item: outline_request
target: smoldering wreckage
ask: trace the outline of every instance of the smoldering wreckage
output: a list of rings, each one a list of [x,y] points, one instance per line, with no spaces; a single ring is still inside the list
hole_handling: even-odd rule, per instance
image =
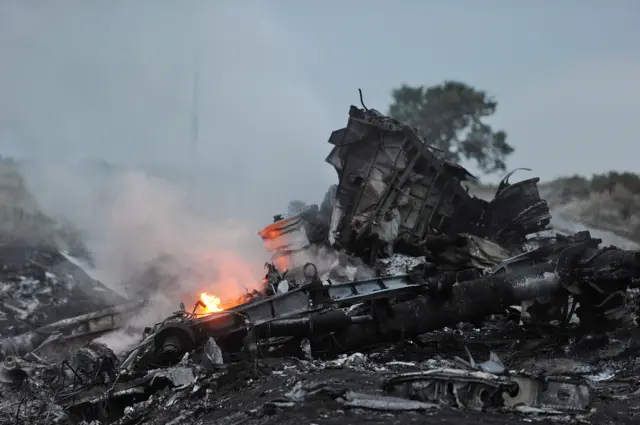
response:
[[[462,167],[447,162],[412,129],[366,106],[350,108],[347,126],[333,132],[328,141],[333,147],[326,161],[336,169],[340,181],[330,188],[321,206],[292,203],[288,211],[258,233],[274,257],[267,266],[263,289],[220,307],[215,297],[201,298],[192,311],[182,303],[174,315],[144,330],[136,347],[127,353],[116,353],[93,338],[125,326],[145,302],[121,304],[117,296],[105,303],[104,287],[86,274],[74,258],[64,253],[44,253],[32,249],[3,254],[3,315],[0,405],[2,423],[72,424],[293,423],[378,423],[481,420],[492,423],[526,420],[597,423],[634,421],[633,402],[639,395],[636,334],[636,286],[640,277],[640,253],[605,246],[586,231],[570,235],[553,232],[548,204],[539,196],[537,177],[512,184],[505,178],[490,202],[470,195],[464,183],[473,177]],[[69,347],[77,347],[62,359],[60,353]],[[103,293],[93,299],[86,288]],[[85,287],[80,296],[72,288]]]

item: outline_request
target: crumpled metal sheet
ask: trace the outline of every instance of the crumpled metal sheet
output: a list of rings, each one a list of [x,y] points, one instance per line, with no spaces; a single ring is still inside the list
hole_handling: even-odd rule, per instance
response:
[[[220,348],[213,337],[207,338],[204,348],[203,357],[201,365],[207,369],[216,370],[224,367],[224,362],[222,352]]]
[[[405,398],[389,396],[382,394],[371,394],[349,390],[338,386],[322,382],[311,382],[305,383],[298,381],[290,391],[285,394],[285,398],[273,400],[267,403],[266,407],[284,408],[289,407],[293,407],[296,403],[300,403],[308,400],[313,397],[324,396],[333,399],[338,403],[346,407],[385,411],[420,411],[438,409],[438,405],[433,403],[417,400],[410,400]]]
[[[542,379],[536,379],[520,376],[509,377],[509,380],[518,384],[519,390],[515,397],[508,394],[503,394],[506,407],[514,407],[524,405],[544,409],[567,410],[574,410],[579,411],[587,409],[591,402],[591,398],[589,388],[585,383],[577,383],[565,378],[555,377],[557,378],[549,377]]]
[[[505,367],[502,361],[495,352],[491,351],[488,360],[484,362],[480,363],[476,363],[467,347],[464,347],[469,357],[469,361],[468,362],[456,356],[456,360],[462,363],[469,368],[497,375],[501,375],[505,373]]]
[[[442,368],[429,371],[402,374],[391,378],[385,383],[384,388],[389,394],[427,402],[446,403],[456,407],[480,410],[489,407],[498,407],[515,408],[519,406],[525,406],[542,409],[569,411],[585,411],[591,403],[590,389],[585,381],[556,377],[539,378],[525,375],[497,375],[480,371],[471,371],[459,369]]]
[[[192,367],[178,366],[160,370],[150,371],[147,376],[151,376],[152,378],[150,383],[153,385],[154,381],[159,378],[165,378],[169,380],[176,389],[184,388],[194,383],[196,378]]]
[[[357,408],[361,408],[384,411],[404,411],[427,410],[431,410],[440,408],[437,404],[414,400],[409,400],[404,398],[369,394],[351,391],[347,391],[344,396],[338,399],[340,403],[348,407]]]
[[[466,235],[468,244],[467,244],[473,265],[479,268],[494,266],[501,263],[512,255],[505,249],[496,243],[474,235]]]
[[[405,274],[410,274],[413,270],[415,268],[426,263],[426,258],[423,256],[417,257],[400,254],[395,254],[387,258],[378,259],[378,264],[381,270],[381,276],[393,276]]]

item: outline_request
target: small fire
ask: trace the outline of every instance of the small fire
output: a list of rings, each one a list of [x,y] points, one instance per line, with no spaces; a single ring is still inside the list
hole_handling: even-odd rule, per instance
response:
[[[205,304],[205,313],[211,313],[220,312],[224,310],[222,306],[220,298],[213,295],[210,295],[203,291],[200,296],[202,303]]]
[[[193,268],[198,271],[199,276],[192,283],[194,288],[198,289],[196,293],[190,292],[191,297],[195,296],[199,297],[200,305],[196,310],[197,314],[209,314],[222,312],[245,302],[245,296],[247,292],[262,287],[260,269],[247,262],[241,257],[233,252],[222,250],[213,250],[200,253]]]

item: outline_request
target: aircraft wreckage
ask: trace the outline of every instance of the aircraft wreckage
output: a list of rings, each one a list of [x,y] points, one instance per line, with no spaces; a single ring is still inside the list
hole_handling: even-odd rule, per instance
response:
[[[468,321],[478,326],[490,315],[504,314],[513,306],[528,305],[538,321],[566,323],[576,314],[582,327],[610,329],[635,322],[635,306],[629,295],[640,276],[640,252],[604,247],[586,231],[571,235],[555,234],[550,227],[551,216],[547,202],[540,197],[537,177],[512,184],[505,177],[491,202],[470,195],[463,182],[473,177],[462,167],[447,162],[409,126],[364,107],[351,106],[347,126],[332,133],[329,142],[333,148],[326,161],[337,170],[338,184],[330,188],[320,206],[292,205],[288,214],[278,216],[258,234],[274,257],[267,267],[264,287],[233,307],[202,315],[183,307],[164,321],[146,329],[138,346],[120,359],[104,345],[90,342],[57,367],[41,365],[35,352],[55,330],[67,336],[110,330],[137,306],[118,308],[71,319],[2,342],[3,382],[28,384],[33,407],[18,406],[11,416],[70,424],[93,420],[126,422],[137,415],[131,405],[144,405],[162,384],[184,389],[198,380],[194,376],[204,370],[218,378],[240,364],[246,369],[265,358],[339,359],[340,355],[361,352]],[[274,408],[292,405],[311,395],[325,392],[345,406],[367,409],[428,410],[441,403],[472,409],[509,408],[549,409],[553,411],[584,412],[591,403],[589,385],[579,379],[508,372],[500,359],[493,352],[488,362],[462,361],[456,366],[394,375],[386,379],[380,396],[297,383],[296,389],[268,403]],[[320,251],[325,261],[314,263]]]

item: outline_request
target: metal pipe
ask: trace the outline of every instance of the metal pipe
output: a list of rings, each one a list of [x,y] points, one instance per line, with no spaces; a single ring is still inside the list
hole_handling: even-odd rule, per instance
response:
[[[256,337],[262,338],[288,336],[301,337],[313,336],[315,334],[327,334],[338,331],[352,324],[364,323],[373,319],[369,316],[356,316],[350,317],[342,310],[334,310],[319,314],[293,318],[279,319],[256,326]]]
[[[317,351],[332,355],[340,353],[358,350],[384,342],[393,342],[443,328],[461,322],[484,318],[488,315],[501,313],[509,306],[528,300],[553,295],[561,289],[560,279],[554,272],[554,265],[549,262],[518,270],[514,270],[508,274],[499,274],[480,279],[456,283],[451,287],[451,291],[446,298],[429,295],[420,295],[411,300],[391,305],[384,317],[379,317],[373,322],[367,322],[351,325],[329,337],[321,337],[311,341]]]

